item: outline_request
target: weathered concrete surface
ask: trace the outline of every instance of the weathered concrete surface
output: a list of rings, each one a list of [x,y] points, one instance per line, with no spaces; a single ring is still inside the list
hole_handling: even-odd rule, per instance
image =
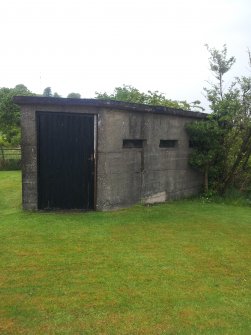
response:
[[[97,177],[98,183],[97,208],[102,210],[113,208],[126,207],[139,202],[150,203],[159,202],[189,196],[198,193],[201,186],[202,180],[200,175],[189,167],[188,163],[189,147],[189,140],[185,130],[185,124],[192,121],[190,118],[175,116],[169,116],[158,114],[142,114],[117,110],[115,111],[105,111],[99,116],[98,157],[98,170]],[[144,139],[144,146],[142,149],[136,148],[123,148],[123,139]],[[159,148],[159,142],[162,139],[178,140],[176,148]]]
[[[24,209],[33,210],[37,210],[37,147],[36,124],[36,115],[30,107],[23,107],[21,115],[21,132],[22,136],[21,140],[22,156],[22,200]]]
[[[38,98],[31,100],[27,97],[21,102],[22,112],[21,122],[22,134],[22,173],[23,195],[23,208],[36,211],[38,202],[37,185],[37,144],[36,111],[64,112],[85,113],[97,115],[97,148],[96,157],[97,161],[96,180],[96,210],[105,210],[126,207],[139,202],[148,203],[162,202],[167,200],[185,197],[198,193],[202,183],[202,176],[188,166],[189,140],[185,130],[185,123],[202,118],[201,114],[181,112],[169,109],[165,114],[165,110],[144,109],[143,104],[138,113],[134,105],[126,110],[125,105],[121,106],[113,103],[105,105],[89,102],[85,104],[82,99],[78,99],[79,103],[74,99],[58,99],[54,100]],[[123,148],[123,139],[139,139],[144,140],[144,148]],[[159,148],[159,140],[177,140],[177,146],[173,148]],[[69,100],[74,100],[72,105]]]
[[[167,196],[166,192],[158,192],[160,193],[153,194],[150,196],[144,199],[142,199],[144,203],[149,204],[153,204],[158,203],[165,202],[167,198]]]

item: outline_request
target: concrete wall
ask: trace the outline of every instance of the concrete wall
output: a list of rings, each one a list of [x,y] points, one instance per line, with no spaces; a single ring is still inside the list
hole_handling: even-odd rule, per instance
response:
[[[27,106],[23,106],[21,116],[21,131],[22,137],[21,141],[22,155],[22,201],[24,209],[33,210],[37,210],[37,147],[36,124],[36,117],[35,113],[31,107]]]
[[[126,207],[139,202],[150,203],[159,202],[188,196],[198,193],[202,183],[202,177],[188,166],[189,142],[184,127],[186,123],[194,120],[193,118],[180,116],[119,110],[99,107],[51,105],[22,105],[21,127],[22,131],[22,173],[23,195],[23,208],[31,210],[37,210],[37,139],[36,128],[36,111],[90,113],[97,114],[97,210],[103,210]],[[123,148],[123,139],[141,139],[145,140],[143,148]],[[179,140],[176,148],[159,148],[159,142],[161,140]]]
[[[103,209],[126,207],[139,202],[150,203],[158,202],[185,197],[198,193],[202,183],[202,179],[200,175],[188,166],[189,144],[189,140],[185,130],[185,124],[192,121],[190,118],[158,114],[153,114],[129,112],[125,111],[105,111],[99,116],[98,133],[98,168],[97,179],[98,183],[97,202],[97,209]],[[131,148],[123,148],[123,139],[143,139],[145,140],[143,149]],[[159,142],[161,140],[178,140],[178,145],[174,148],[159,148]]]

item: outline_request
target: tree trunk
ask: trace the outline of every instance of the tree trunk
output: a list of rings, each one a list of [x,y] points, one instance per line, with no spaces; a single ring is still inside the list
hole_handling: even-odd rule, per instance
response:
[[[220,89],[220,95],[222,101],[223,99],[223,87],[222,86],[223,82],[222,78],[222,74],[220,73],[219,83]]]

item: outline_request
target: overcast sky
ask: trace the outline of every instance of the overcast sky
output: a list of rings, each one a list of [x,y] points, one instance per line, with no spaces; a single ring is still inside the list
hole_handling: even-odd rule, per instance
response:
[[[251,75],[248,66],[247,48],[251,48],[251,0],[89,0],[1,0],[0,5],[1,50],[0,55],[0,87],[13,87],[17,84],[22,83],[35,93],[42,93],[45,87],[50,86],[52,91],[64,96],[71,92],[79,92],[83,98],[93,97],[96,91],[111,93],[115,87],[125,84],[131,85],[142,91],[157,90],[164,93],[170,99],[193,101],[199,99],[205,104],[202,94],[202,88],[207,85],[206,81],[211,80],[208,63],[208,54],[204,43],[212,47],[220,48],[226,43],[230,54],[238,58],[231,75]]]

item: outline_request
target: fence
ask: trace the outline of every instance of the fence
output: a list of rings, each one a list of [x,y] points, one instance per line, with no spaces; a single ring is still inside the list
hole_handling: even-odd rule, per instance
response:
[[[9,148],[1,146],[0,147],[0,170],[19,170],[21,167],[21,148]]]

